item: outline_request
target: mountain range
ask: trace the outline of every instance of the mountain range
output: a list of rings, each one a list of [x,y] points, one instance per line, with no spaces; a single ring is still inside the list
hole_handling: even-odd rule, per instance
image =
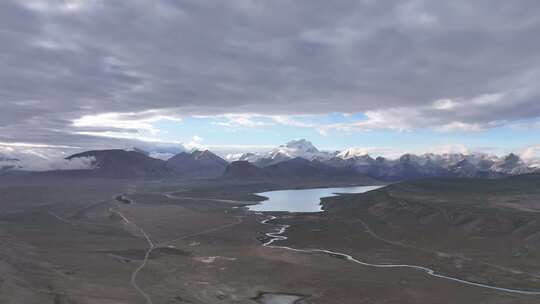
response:
[[[176,174],[180,174],[182,176],[188,176],[194,178],[208,178],[221,176],[229,164],[228,162],[215,154],[207,150],[202,151],[198,150],[195,150],[190,153],[184,152],[177,154],[165,162],[168,168],[171,168]]]
[[[364,174],[360,174],[352,168],[346,167],[333,167],[316,160],[309,160],[299,157],[297,157],[263,167],[259,167],[254,164],[247,161],[236,161],[231,163],[226,170],[223,177],[231,179],[262,180],[288,180],[293,179],[295,180],[337,182],[364,183],[371,183],[376,181]]]
[[[154,158],[144,151],[139,149],[124,150],[120,149],[111,149],[109,150],[93,150],[75,154],[65,158],[65,162],[82,163],[88,164],[88,167],[67,170],[27,171],[21,166],[11,164],[19,160],[0,160],[0,172],[3,177],[42,178],[77,178],[81,177],[89,178],[140,179],[159,179],[168,178],[201,179],[221,177],[229,163],[218,156],[207,150],[202,151],[182,152],[166,160]]]
[[[311,143],[304,139],[291,141],[266,153],[248,153],[227,157],[231,160],[247,161],[260,168],[264,168],[297,158],[306,160],[320,167],[325,166],[329,168],[339,169],[348,173],[353,172],[376,179],[394,181],[433,177],[477,177],[492,178],[529,173],[538,171],[539,167],[534,164],[523,161],[518,155],[511,153],[502,157],[480,153],[469,154],[455,153],[436,154],[428,153],[420,155],[404,154],[396,159],[392,159],[381,157],[374,158],[367,154],[361,149],[352,148],[341,151],[320,151]]]
[[[143,151],[135,149],[131,151],[119,150],[102,150],[90,151],[69,156],[66,160],[72,160],[78,158],[88,158],[92,159],[91,168],[87,170],[91,174],[99,177],[122,178],[162,178],[171,177],[194,178],[212,178],[221,176],[224,172],[228,162],[218,156],[207,150],[202,151],[196,150],[189,152],[182,152],[173,156],[167,160],[153,158]]]
[[[441,154],[430,153],[419,155],[405,154],[395,160],[382,157],[373,158],[362,150],[353,148],[340,151],[321,151],[310,142],[304,139],[291,141],[266,153],[248,153],[227,157],[228,161],[207,150],[197,150],[179,153],[166,160],[154,158],[141,149],[123,150],[119,149],[87,151],[69,156],[66,161],[84,161],[90,165],[87,169],[67,170],[56,170],[38,173],[42,176],[82,176],[112,178],[173,178],[204,179],[220,177],[245,180],[294,178],[298,179],[343,180],[351,181],[368,180],[396,181],[435,177],[470,177],[495,178],[534,172],[538,172],[538,167],[524,161],[517,155],[512,153],[502,157],[480,153],[472,154],[451,153]],[[0,158],[0,172],[20,172],[18,159]]]

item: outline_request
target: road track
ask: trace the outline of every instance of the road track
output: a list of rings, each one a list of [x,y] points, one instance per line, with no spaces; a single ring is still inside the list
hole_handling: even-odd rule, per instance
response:
[[[149,246],[141,263],[133,272],[131,276],[130,283],[133,287],[141,296],[145,298],[147,304],[153,304],[151,297],[137,284],[137,278],[140,273],[147,265],[152,252],[156,249],[164,247],[172,243],[192,237],[214,232],[234,226],[242,223],[244,216],[235,216],[236,220],[235,222],[222,225],[201,231],[189,234],[170,240],[158,243],[154,243],[151,238],[142,227],[138,226],[131,218],[131,220],[120,211],[111,207],[110,211],[116,213],[123,219],[126,224],[130,224],[137,228],[147,242]]]

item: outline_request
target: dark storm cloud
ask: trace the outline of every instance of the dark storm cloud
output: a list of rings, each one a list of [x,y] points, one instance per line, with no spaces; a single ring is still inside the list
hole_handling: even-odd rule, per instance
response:
[[[411,127],[442,127],[456,123],[483,127],[498,123],[540,117],[538,82],[540,78],[540,18],[540,1],[511,1],[496,3],[489,1],[211,1],[0,1],[0,103],[0,141],[48,142],[62,144],[82,144],[103,141],[102,137],[91,137],[73,134],[72,120],[88,115],[115,112],[154,114],[146,111],[162,109],[177,116],[237,113],[282,114],[345,112],[370,112],[386,118],[403,109],[402,124]],[[482,103],[482,97],[489,94],[499,96]],[[440,99],[450,99],[442,108]]]

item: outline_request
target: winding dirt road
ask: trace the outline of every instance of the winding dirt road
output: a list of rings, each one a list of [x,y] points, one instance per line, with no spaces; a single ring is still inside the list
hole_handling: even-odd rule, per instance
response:
[[[145,298],[147,304],[153,304],[151,297],[138,285],[137,278],[140,273],[147,265],[150,257],[153,251],[159,248],[162,248],[172,243],[189,238],[225,229],[242,223],[244,216],[235,216],[236,220],[234,222],[214,227],[201,231],[189,234],[170,240],[158,243],[154,243],[151,238],[142,227],[138,226],[133,220],[129,220],[127,216],[117,209],[110,208],[110,211],[116,213],[123,219],[125,223],[130,224],[137,228],[146,240],[149,246],[141,263],[133,272],[131,276],[130,283],[139,294]]]
[[[302,253],[320,253],[343,259],[358,264],[369,267],[380,268],[406,268],[421,271],[431,276],[438,278],[455,282],[466,285],[487,289],[510,293],[536,296],[540,295],[540,291],[513,289],[500,287],[473,282],[437,273],[435,270],[424,266],[403,264],[373,264],[362,261],[348,254],[324,249],[302,249],[286,246],[274,245],[275,242],[288,239],[284,234],[290,226],[277,224],[273,232],[264,233],[270,239],[261,245],[268,248],[279,249]],[[147,265],[152,252],[158,248],[162,248],[172,243],[192,237],[217,231],[231,227],[242,223],[247,213],[242,216],[234,216],[236,221],[201,231],[181,236],[177,238],[158,243],[154,243],[151,238],[142,227],[139,226],[119,210],[119,206],[108,209],[111,213],[115,213],[121,217],[125,224],[130,225],[137,229],[148,244],[148,248],[140,265],[132,272],[130,283],[133,287],[141,296],[145,298],[147,304],[154,304],[151,298],[137,283],[137,277]],[[359,221],[364,227],[366,232],[372,237],[394,245],[409,247],[408,245],[393,241],[388,240],[378,235],[364,222],[360,220]],[[230,200],[207,198],[180,197],[164,193],[168,198],[179,199],[196,199],[209,200],[220,202],[243,204],[246,202]],[[50,215],[65,223],[73,226],[75,223],[49,210]],[[274,215],[260,222],[263,224],[270,225],[269,221],[277,219]],[[263,214],[259,212],[253,212],[253,214]]]

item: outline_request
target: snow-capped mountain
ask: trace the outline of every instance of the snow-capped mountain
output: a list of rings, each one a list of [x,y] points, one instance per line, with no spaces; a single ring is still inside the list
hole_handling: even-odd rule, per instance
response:
[[[533,159],[524,160],[514,153],[502,157],[480,153],[465,154],[461,153],[451,153],[439,154],[429,153],[417,155],[413,154],[404,154],[397,158],[373,157],[367,154],[368,150],[361,148],[351,148],[336,152],[318,150],[311,142],[303,139],[288,142],[265,153],[249,153],[229,155],[227,161],[209,151],[194,150],[190,152],[181,152],[165,160],[157,158],[141,149],[119,150],[98,150],[79,153],[63,159],[60,166],[51,161],[41,170],[31,169],[42,167],[30,166],[36,162],[21,153],[19,157],[10,154],[0,153],[0,172],[25,171],[74,170],[92,171],[92,176],[115,177],[145,177],[217,178],[227,172],[248,171],[256,175],[250,166],[264,169],[262,175],[275,177],[283,175],[300,177],[301,173],[315,173],[326,178],[333,178],[359,176],[382,180],[396,181],[412,179],[436,177],[471,177],[494,178],[536,172],[540,172],[540,160]],[[240,161],[249,163],[236,168],[227,171],[229,162]]]
[[[300,139],[298,140],[293,140],[272,150],[269,155],[269,158],[274,159],[287,159],[300,157],[309,160],[325,160],[335,156],[336,153],[329,152],[323,151],[318,150],[312,143],[304,139]]]
[[[291,141],[266,153],[247,153],[228,157],[229,161],[241,160],[250,162],[259,167],[266,167],[296,158],[301,158],[336,168],[344,169],[345,168],[354,170],[359,174],[366,175],[370,177],[387,180],[398,180],[431,177],[497,177],[534,172],[540,168],[540,164],[524,162],[519,156],[512,154],[502,157],[480,153],[467,154],[459,153],[448,153],[440,154],[428,153],[419,155],[411,154],[404,154],[395,160],[382,157],[372,158],[366,149],[360,148],[351,148],[340,151],[332,152],[319,150],[310,142],[304,139]]]
[[[296,158],[301,158],[312,161],[312,160],[323,161],[330,159],[338,153],[336,152],[319,151],[311,142],[304,139],[299,139],[290,141],[283,145],[277,147],[266,153],[249,153],[230,155],[226,158],[230,161],[234,161],[238,160],[243,161],[248,161],[253,163],[260,167],[264,167],[279,163],[280,162]]]
[[[336,154],[336,157],[343,159],[348,159],[360,157],[368,155],[368,154],[367,150],[363,148],[353,147],[344,150]]]
[[[530,172],[529,166],[518,156],[512,153],[500,159],[496,160],[491,169],[496,172],[500,172],[514,175],[517,174],[522,174]]]

